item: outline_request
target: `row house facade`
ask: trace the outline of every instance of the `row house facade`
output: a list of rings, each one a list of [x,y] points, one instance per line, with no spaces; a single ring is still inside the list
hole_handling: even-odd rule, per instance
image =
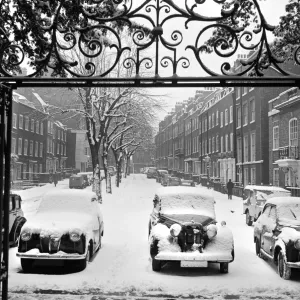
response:
[[[269,134],[270,138],[269,143],[270,154],[269,161],[270,168],[269,169],[270,182],[275,186],[287,187],[295,191],[298,196],[299,194],[300,181],[299,138],[300,114],[300,92],[298,87],[287,89],[274,98],[269,101]]]
[[[268,98],[275,96],[279,89],[244,88],[232,88],[216,89],[202,94],[198,92],[195,97],[175,106],[175,110],[161,122],[156,141],[166,141],[165,134],[167,126],[172,119],[173,131],[172,139],[168,139],[168,149],[170,149],[169,143],[173,143],[173,152],[174,166],[168,170],[178,176],[188,178],[206,178],[219,182],[225,183],[230,179],[241,185],[254,184],[269,184],[269,146],[268,107]],[[171,155],[164,142],[156,143],[157,151],[156,161],[163,163],[166,155]],[[179,162],[176,169],[176,159]],[[167,166],[161,164],[157,167]]]
[[[65,167],[66,151],[66,128],[60,123],[54,121],[44,112],[37,109],[34,104],[18,93],[13,92],[13,118],[12,141],[12,173],[11,175],[12,181],[25,180],[36,180],[43,174],[60,170]]]

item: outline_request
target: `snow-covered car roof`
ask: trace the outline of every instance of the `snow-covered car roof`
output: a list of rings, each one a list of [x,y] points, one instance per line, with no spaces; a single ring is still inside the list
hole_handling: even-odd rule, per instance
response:
[[[158,172],[167,173],[169,172],[167,170],[159,169]]]
[[[89,213],[93,207],[91,203],[92,198],[97,199],[96,193],[90,191],[82,190],[73,190],[67,189],[65,190],[60,190],[47,192],[42,198],[40,205],[37,211],[38,213],[41,212],[57,211],[64,212],[84,212]]]
[[[284,197],[275,197],[271,198],[266,201],[266,204],[268,204],[268,203],[276,205],[278,207],[285,206],[289,204],[291,205],[295,205],[299,204],[300,206],[300,197],[292,197],[286,196]]]
[[[245,186],[244,190],[252,190],[263,191],[278,192],[282,192],[289,193],[291,192],[283,188],[275,186],[266,186],[252,185],[248,185],[246,186]]]
[[[192,189],[186,186],[181,186],[177,187],[164,187],[157,190],[156,194],[159,198],[161,205],[161,213],[168,214],[194,214],[205,215],[215,219],[215,211],[214,204],[215,202],[213,197],[202,189]]]

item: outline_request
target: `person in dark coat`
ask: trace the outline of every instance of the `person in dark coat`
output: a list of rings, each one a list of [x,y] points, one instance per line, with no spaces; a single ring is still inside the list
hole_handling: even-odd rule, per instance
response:
[[[53,181],[55,186],[55,188],[58,182],[58,177],[56,172],[54,172],[53,177]]]
[[[233,183],[231,180],[230,178],[227,184],[227,187],[228,199],[232,200],[232,196],[234,184]]]

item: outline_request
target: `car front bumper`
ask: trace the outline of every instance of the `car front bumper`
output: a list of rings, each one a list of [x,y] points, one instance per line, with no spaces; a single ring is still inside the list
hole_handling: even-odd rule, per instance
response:
[[[234,259],[231,253],[216,253],[218,252],[212,253],[200,253],[199,251],[189,252],[171,252],[163,251],[159,253],[155,256],[156,261],[157,260],[168,261],[196,261],[217,262],[232,262]]]
[[[56,253],[51,254],[49,253],[45,253],[37,252],[40,250],[36,249],[38,251],[33,251],[31,250],[24,253],[18,252],[16,254],[17,257],[21,258],[30,259],[34,259],[59,260],[81,260],[86,258],[86,252],[85,254],[67,253],[60,251]]]

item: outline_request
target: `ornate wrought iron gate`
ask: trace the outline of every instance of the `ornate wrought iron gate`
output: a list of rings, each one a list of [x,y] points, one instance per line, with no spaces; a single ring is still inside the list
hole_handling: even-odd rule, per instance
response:
[[[246,1],[210,0],[219,9],[209,10],[206,16],[201,9],[209,0],[187,0],[183,1],[167,0],[110,0],[116,12],[109,16],[104,16],[106,0],[66,0],[48,1],[33,0],[28,2],[27,11],[22,11],[26,26],[26,16],[35,19],[35,26],[39,26],[39,35],[31,28],[30,33],[32,38],[27,43],[21,40],[15,41],[10,30],[11,23],[5,24],[5,19],[11,12],[9,1],[1,1],[5,7],[0,7],[0,112],[1,116],[0,129],[0,177],[0,242],[1,248],[0,253],[2,300],[7,299],[8,285],[8,244],[9,212],[11,135],[12,125],[12,89],[19,87],[97,87],[214,87],[237,86],[265,87],[272,86],[300,86],[300,74],[289,73],[281,63],[282,61],[273,53],[266,33],[274,31],[274,27],[268,24],[260,8],[258,0],[249,0],[253,5],[258,23],[257,27],[250,32],[247,26],[241,27],[235,21],[239,19],[240,8]],[[207,46],[201,37],[211,29],[219,29],[224,33],[215,40],[211,48],[212,54],[207,54]],[[130,44],[120,37],[120,32],[111,25],[118,22],[124,24],[130,29]],[[97,59],[105,54],[103,49],[108,49],[113,57],[105,68],[97,68]],[[249,59],[240,60],[240,68],[235,68],[227,58],[236,59],[235,55],[241,50],[250,54]],[[131,70],[130,75],[115,76],[114,70],[119,63],[124,69]],[[218,72],[207,65],[216,58],[222,58]],[[294,64],[300,66],[300,46],[294,50]],[[34,44],[35,39],[45,38],[48,43],[44,48]],[[55,69],[55,77],[44,76],[45,69]],[[264,73],[271,65],[273,74]],[[27,74],[23,74],[23,65],[27,66]],[[199,68],[186,73],[191,66]],[[252,71],[256,77],[246,77]],[[73,22],[77,18],[82,21],[78,24]],[[81,58],[72,56],[77,52]],[[223,9],[221,5],[227,3]],[[209,16],[213,12],[216,16]],[[74,20],[69,15],[75,16]]]

